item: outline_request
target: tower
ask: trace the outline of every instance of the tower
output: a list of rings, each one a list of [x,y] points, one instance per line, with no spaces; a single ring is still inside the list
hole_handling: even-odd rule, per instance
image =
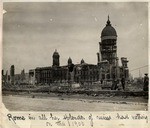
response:
[[[56,49],[55,52],[54,51],[52,58],[53,56],[53,65],[51,66],[57,66],[57,68],[60,64],[59,61],[59,57],[60,57],[58,52],[57,51]]]
[[[127,66],[128,61],[126,57],[121,57],[122,69],[122,76],[126,78],[124,79],[128,79],[129,77],[129,73],[128,64]]]
[[[116,47],[117,35],[116,30],[113,28],[109,19],[109,15],[108,18],[106,25],[102,31],[101,34],[101,42],[99,42],[100,47],[101,61],[105,61],[106,60],[108,61],[110,65],[115,65],[115,63],[117,55],[117,45]]]
[[[69,56],[68,62],[68,66],[70,66],[72,64],[72,60]]]
[[[21,82],[24,82],[25,78],[25,72],[24,68],[21,72]]]
[[[97,53],[97,64],[101,63],[100,62],[100,55],[101,54]]]
[[[85,63],[86,62],[82,59],[80,63],[81,64]]]
[[[68,79],[68,83],[70,84],[70,87],[74,80],[74,63],[73,65],[72,60],[69,56],[68,63],[68,67],[69,71],[68,69],[69,73],[68,71],[68,77],[67,75]]]
[[[117,66],[117,42],[116,44],[117,40],[117,33],[115,29],[113,28],[109,19],[109,15],[108,17],[108,21],[107,19],[106,25],[103,29],[101,33],[101,42],[99,42],[99,54],[97,54],[98,59],[98,63],[100,70],[99,80],[100,79],[109,79],[116,78],[117,75],[118,77],[118,71],[116,71],[118,67]]]
[[[10,72],[10,81],[12,85],[14,85],[14,81],[15,73],[15,69],[14,65],[11,65]]]

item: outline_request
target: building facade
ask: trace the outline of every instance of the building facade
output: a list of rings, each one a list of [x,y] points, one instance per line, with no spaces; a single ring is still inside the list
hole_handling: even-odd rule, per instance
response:
[[[60,56],[57,50],[55,50],[52,56],[53,62],[52,61],[52,66],[44,67],[38,67],[34,69],[29,70],[28,76],[23,69],[21,73],[22,74],[15,75],[15,70],[14,65],[11,66],[10,73],[10,82],[11,84],[15,84],[17,82],[22,82],[32,84],[41,84],[62,83],[76,83],[85,84],[83,83],[92,84],[93,82],[104,81],[112,81],[115,79],[121,79],[123,76],[127,81],[129,77],[128,61],[126,57],[121,57],[121,67],[119,64],[119,59],[117,55],[117,33],[115,29],[112,25],[108,15],[108,21],[107,19],[106,25],[103,29],[100,37],[101,41],[99,43],[99,50],[97,54],[97,64],[90,64],[86,63],[82,58],[80,64],[74,64],[71,58],[69,57],[67,61],[67,65],[60,66]],[[9,81],[8,74],[4,75],[4,71],[2,76],[4,77],[3,81],[5,80]]]
[[[73,64],[72,60],[69,56],[69,58],[67,62],[68,64],[64,66],[60,66],[60,56],[56,49],[52,55],[53,61],[53,62],[52,66],[46,67],[39,67],[35,69],[30,70],[29,73],[29,79],[30,83],[35,84],[45,84],[58,83],[56,82],[63,83],[71,83],[69,82],[78,83],[91,83],[104,80],[107,81],[111,81],[115,79],[120,79],[125,76],[126,80],[127,80],[129,76],[129,72],[127,62],[128,64],[128,62],[127,58],[123,57],[122,56],[121,61],[122,65],[120,67],[118,63],[119,59],[117,56],[117,33],[114,27],[112,26],[108,15],[108,19],[104,28],[101,33],[101,42],[99,42],[99,51],[97,54],[97,64],[88,64],[82,59],[80,64]]]
[[[129,76],[129,70],[127,65],[128,61],[127,58],[123,57],[121,59],[122,66],[119,66],[119,62],[118,64],[119,58],[117,56],[117,34],[116,30],[112,26],[108,15],[108,19],[106,25],[102,31],[101,34],[101,42],[99,42],[99,52],[97,54],[98,60],[98,64],[100,71],[100,79],[109,79],[107,80],[119,79],[123,77],[127,80]]]
[[[10,68],[10,72],[8,75],[8,69],[4,75],[4,70],[2,70],[2,85],[18,85],[25,84],[29,84],[29,73],[25,73],[25,70],[23,69],[20,74],[16,74],[15,71],[15,66],[13,65],[12,64]]]
[[[29,83],[32,84],[43,84],[60,83],[82,83],[80,84],[86,83],[90,83],[95,82],[99,80],[99,67],[96,65],[84,63],[82,59],[80,64],[73,64],[71,58],[69,58],[68,61],[69,62],[68,65],[62,66],[43,67],[39,67],[35,69],[30,70],[29,73]]]

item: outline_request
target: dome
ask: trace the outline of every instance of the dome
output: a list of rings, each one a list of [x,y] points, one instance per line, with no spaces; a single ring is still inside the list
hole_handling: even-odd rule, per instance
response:
[[[111,26],[107,26],[102,30],[101,37],[108,36],[117,36],[116,30]]]
[[[85,62],[82,58],[81,63],[81,64],[85,63]]]
[[[117,39],[117,34],[116,30],[112,27],[109,19],[109,15],[108,18],[108,20],[106,25],[104,29],[102,30],[101,34],[101,38],[102,40],[109,39]]]

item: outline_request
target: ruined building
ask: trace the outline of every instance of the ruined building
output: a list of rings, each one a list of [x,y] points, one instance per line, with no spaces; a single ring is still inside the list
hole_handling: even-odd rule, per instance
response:
[[[127,81],[129,76],[128,61],[126,57],[121,57],[121,67],[119,64],[119,58],[117,55],[117,44],[120,42],[117,42],[117,33],[115,29],[112,25],[110,21],[109,16],[106,24],[101,33],[99,45],[99,50],[97,53],[97,64],[90,64],[86,63],[82,58],[80,64],[74,64],[70,56],[66,62],[66,65],[60,66],[60,56],[59,51],[55,50],[52,56],[53,62],[52,61],[52,66],[44,67],[38,67],[34,69],[29,70],[29,73],[25,73],[24,69],[23,71],[22,69],[21,74],[15,74],[15,69],[14,65],[11,66],[10,71],[10,75],[8,75],[8,71],[7,70],[5,75],[3,70],[2,73],[2,77],[3,83],[9,83],[13,85],[16,84],[26,83],[35,84],[41,84],[62,83],[78,83],[85,84],[85,83],[90,85],[95,82],[104,81],[112,81],[116,79],[118,80],[122,78],[123,76]]]
[[[14,84],[15,80],[14,82],[15,78],[15,68],[13,64],[10,69],[10,82],[13,86]]]
[[[28,84],[29,82],[29,73],[25,73],[25,70],[23,69],[20,74],[16,74],[15,71],[15,66],[13,65],[11,65],[10,70],[10,74],[8,74],[8,70],[7,69],[6,74],[4,74],[4,70],[2,70],[2,85],[17,85],[20,84],[18,85],[23,84]]]
[[[97,54],[97,64],[93,65],[94,64],[88,64],[82,59],[80,64],[73,64],[73,60],[69,57],[68,61],[66,61],[66,65],[62,66],[60,66],[60,60],[59,62],[60,56],[56,49],[52,56],[53,60],[53,62],[52,66],[46,67],[38,67],[29,71],[29,80],[31,84],[47,84],[60,82],[61,83],[67,82],[66,83],[72,82],[79,83],[91,83],[103,80],[107,81],[111,81],[115,79],[121,79],[123,76],[127,80],[129,76],[129,72],[127,62],[128,64],[128,62],[127,58],[123,57],[121,59],[122,66],[119,66],[119,62],[118,64],[119,59],[117,56],[117,33],[115,29],[111,24],[110,20],[108,15],[108,19],[104,28],[101,33],[101,42],[99,42],[99,51]]]
[[[98,61],[98,65],[101,71],[100,72],[100,78],[103,79],[117,79],[123,77],[125,77],[127,80],[129,76],[128,75],[129,73],[127,64],[128,62],[127,58],[123,57],[121,58],[122,66],[119,66],[118,62],[119,60],[117,56],[117,33],[115,29],[112,26],[108,15],[108,20],[105,27],[104,28],[101,33],[101,42],[99,42],[99,53],[97,53]]]

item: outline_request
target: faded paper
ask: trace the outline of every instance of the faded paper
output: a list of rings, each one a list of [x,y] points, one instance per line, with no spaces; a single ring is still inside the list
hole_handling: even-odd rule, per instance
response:
[[[61,111],[51,112],[43,111],[45,112],[37,111],[23,111],[25,112],[19,111],[8,111],[3,103],[1,105],[1,110],[0,108],[1,114],[0,118],[1,122],[1,127],[4,128],[31,128],[36,128],[59,127],[57,128],[64,127],[87,127],[85,128],[89,127],[98,128],[96,127],[105,128],[119,127],[127,128],[131,127],[144,128],[148,128],[150,124],[149,123],[149,119],[150,115],[149,114],[149,110],[147,111],[113,111],[85,111],[69,111],[71,112],[65,111],[67,112]],[[69,117],[70,116],[74,119],[69,118],[65,120],[65,115]],[[1,25],[2,23],[2,13],[1,15]],[[2,58],[2,51],[1,53],[1,60]],[[12,116],[16,117],[13,119],[10,117],[14,117]],[[17,117],[19,117],[19,119],[14,119]],[[79,118],[74,118],[76,117],[81,117]],[[1,2],[1,6],[2,8],[2,4]],[[95,21],[98,19],[94,19]],[[98,30],[101,31],[101,29]],[[0,48],[2,49],[1,51],[4,49]],[[2,42],[2,38],[1,41]],[[2,47],[2,43],[1,44]]]

